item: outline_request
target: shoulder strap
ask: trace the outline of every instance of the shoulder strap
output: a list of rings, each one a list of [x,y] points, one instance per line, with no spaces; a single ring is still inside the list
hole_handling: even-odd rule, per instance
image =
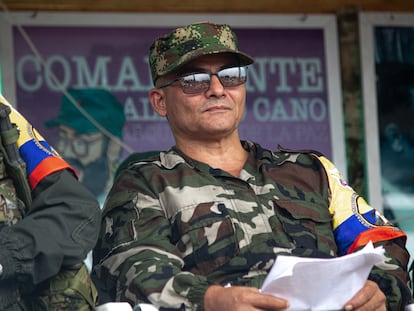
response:
[[[27,208],[30,208],[32,201],[30,186],[28,182],[26,168],[26,164],[20,156],[17,144],[17,140],[19,136],[19,131],[15,124],[11,124],[9,116],[11,109],[9,106],[4,104],[0,101],[0,151],[4,157],[7,172],[13,180],[15,184],[17,196],[22,200]]]

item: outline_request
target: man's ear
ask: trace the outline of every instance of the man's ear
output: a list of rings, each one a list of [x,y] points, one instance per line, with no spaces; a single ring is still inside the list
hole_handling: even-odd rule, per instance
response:
[[[152,106],[156,113],[162,117],[166,117],[167,113],[166,105],[165,100],[165,96],[163,91],[159,89],[155,88],[154,88],[150,90],[149,94],[149,98]]]

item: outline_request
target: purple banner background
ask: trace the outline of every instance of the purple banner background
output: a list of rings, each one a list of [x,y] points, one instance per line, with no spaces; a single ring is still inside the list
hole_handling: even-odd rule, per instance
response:
[[[319,150],[332,159],[326,65],[323,29],[313,29],[236,28],[240,43],[240,49],[256,58],[256,63],[250,68],[248,73],[246,114],[240,129],[242,138],[252,140],[274,150],[279,144],[287,148]],[[152,111],[147,96],[148,91],[152,87],[147,60],[148,48],[155,37],[166,33],[171,29],[152,27],[51,27],[27,26],[25,30],[44,59],[51,65],[51,69],[66,88],[77,86],[108,88],[124,106],[126,119],[123,131],[123,141],[135,151],[158,150],[168,149],[174,143],[166,121],[157,117]],[[16,29],[13,28],[18,108],[47,139],[53,146],[57,141],[57,129],[45,128],[44,122],[55,117],[59,113],[62,95],[48,79],[43,68],[36,61],[32,52]],[[89,82],[85,75],[85,70],[90,72]],[[87,66],[79,70],[81,62]],[[124,150],[123,157],[128,154]]]

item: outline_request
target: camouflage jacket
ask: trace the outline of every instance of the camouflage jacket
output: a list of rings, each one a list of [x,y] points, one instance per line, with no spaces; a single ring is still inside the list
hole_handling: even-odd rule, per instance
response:
[[[150,159],[132,164],[120,174],[110,192],[104,207],[101,231],[94,253],[95,273],[113,300],[129,302],[133,305],[142,302],[150,302],[162,310],[202,310],[204,293],[210,284],[224,285],[229,284],[260,287],[278,254],[325,258],[333,257],[356,251],[371,240],[377,245],[383,245],[389,258],[386,265],[373,268],[369,278],[376,281],[387,296],[388,310],[402,310],[411,297],[407,269],[409,255],[404,245],[406,235],[390,224],[347,185],[334,165],[322,156],[311,152],[268,151],[251,142],[242,142],[249,155],[239,178],[189,158],[174,148]]]

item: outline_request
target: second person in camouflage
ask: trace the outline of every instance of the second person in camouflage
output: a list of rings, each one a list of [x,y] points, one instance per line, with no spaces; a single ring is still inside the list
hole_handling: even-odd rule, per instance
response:
[[[177,144],[169,150],[153,157],[132,164],[120,173],[105,203],[100,237],[94,253],[95,273],[111,301],[128,301],[133,306],[143,302],[150,302],[161,310],[282,310],[288,307],[288,301],[277,297],[261,294],[259,290],[278,254],[323,258],[337,257],[358,250],[371,240],[375,246],[382,245],[386,249],[387,264],[373,268],[363,288],[344,305],[345,310],[402,310],[411,298],[407,268],[409,255],[405,247],[405,234],[393,226],[349,187],[331,162],[317,152],[270,151],[253,142],[240,141],[238,127],[244,112],[246,97],[246,66],[253,64],[253,58],[238,50],[236,36],[229,26],[201,23],[175,29],[169,34],[156,40],[150,50],[150,65],[155,88],[148,93],[153,107],[159,115],[167,118]]]

